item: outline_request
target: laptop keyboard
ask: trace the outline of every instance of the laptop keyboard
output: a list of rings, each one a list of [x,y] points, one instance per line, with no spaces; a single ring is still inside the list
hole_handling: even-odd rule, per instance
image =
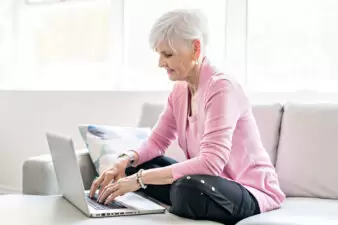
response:
[[[106,205],[102,204],[98,202],[97,201],[96,195],[92,198],[91,199],[88,195],[87,197],[87,201],[91,207],[92,207],[97,210],[105,210],[116,209],[120,209],[127,208],[122,204],[116,201],[114,201]]]

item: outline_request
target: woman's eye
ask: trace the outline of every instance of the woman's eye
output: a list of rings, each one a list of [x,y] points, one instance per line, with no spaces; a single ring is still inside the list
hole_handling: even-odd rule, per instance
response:
[[[172,54],[165,54],[165,57],[168,58],[172,56]]]

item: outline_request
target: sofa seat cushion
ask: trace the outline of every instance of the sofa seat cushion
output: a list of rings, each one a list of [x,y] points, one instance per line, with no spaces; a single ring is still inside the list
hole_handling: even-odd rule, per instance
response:
[[[321,224],[325,225],[338,224],[338,200],[333,200],[310,198],[287,198],[283,205],[280,209],[265,213],[260,214],[246,219],[239,222],[238,225],[317,225]]]

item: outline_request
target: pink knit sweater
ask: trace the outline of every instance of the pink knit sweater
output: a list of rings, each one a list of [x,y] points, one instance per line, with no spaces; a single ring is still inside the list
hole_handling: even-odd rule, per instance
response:
[[[259,133],[252,111],[251,106],[239,83],[230,77],[220,72],[210,64],[208,59],[204,58],[201,68],[199,84],[197,92],[197,110],[193,118],[188,117],[188,89],[186,83],[177,83],[169,96],[167,105],[153,131],[149,139],[137,150],[140,164],[163,154],[172,141],[177,138],[179,145],[187,157],[185,161],[172,165],[173,176],[175,180],[185,175],[204,174],[219,176],[239,183],[249,190],[258,200],[261,212],[272,210],[280,207],[286,197],[280,188],[277,175],[268,155],[262,144]],[[191,127],[187,128],[188,121]]]

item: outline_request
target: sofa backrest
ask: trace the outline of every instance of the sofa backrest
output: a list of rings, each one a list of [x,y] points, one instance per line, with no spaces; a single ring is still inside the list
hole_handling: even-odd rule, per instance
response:
[[[273,164],[275,165],[277,145],[279,140],[279,135],[280,125],[282,114],[282,104],[253,104],[253,113],[258,127],[260,132],[263,145],[268,153]],[[144,127],[153,127],[156,123],[165,105],[158,104],[144,103],[142,110],[142,114],[139,122],[139,126]],[[176,159],[181,160],[183,156],[176,142],[174,142],[172,146],[169,147],[168,151],[168,155]]]
[[[281,187],[287,196],[292,197],[314,197],[338,199],[338,140],[337,136],[338,132],[338,105],[322,104],[297,104],[289,103],[283,106],[280,104],[253,104],[252,108],[255,119],[260,132],[262,142],[272,161],[276,168],[278,174]],[[147,103],[143,107],[143,111],[139,125],[153,127],[156,123],[159,116],[163,109],[163,105],[155,105]],[[182,159],[182,155],[176,142],[169,149],[169,155],[177,159]]]
[[[287,196],[329,198],[338,198],[338,140],[337,136],[338,132],[338,105],[322,104],[297,104],[287,103],[284,107],[279,146],[277,153],[276,169],[279,177],[281,187]]]
[[[255,104],[251,107],[258,127],[263,145],[269,155],[274,166],[276,162],[276,155],[278,146],[280,129],[281,121],[283,112],[283,108],[281,104],[275,103],[277,104]]]
[[[160,104],[144,103],[142,106],[142,111],[138,126],[141,127],[154,127],[154,126],[159,118],[160,115],[164,108],[164,105]]]

